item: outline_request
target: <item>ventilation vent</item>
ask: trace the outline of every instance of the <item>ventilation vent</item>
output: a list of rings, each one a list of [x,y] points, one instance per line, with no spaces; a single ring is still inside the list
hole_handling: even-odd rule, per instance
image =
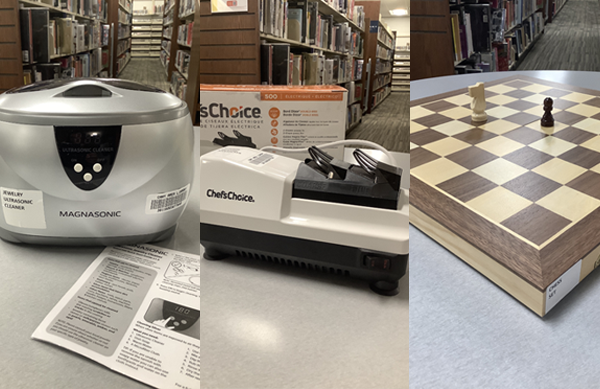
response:
[[[327,273],[346,276],[350,276],[349,271],[331,267],[323,266],[318,265],[295,260],[286,259],[278,257],[261,254],[253,253],[245,251],[236,250],[236,255],[239,257],[255,259],[278,264],[294,267],[301,268],[323,273]]]

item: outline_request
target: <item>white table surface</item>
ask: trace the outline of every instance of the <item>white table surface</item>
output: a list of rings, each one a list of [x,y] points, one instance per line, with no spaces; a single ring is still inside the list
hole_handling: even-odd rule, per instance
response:
[[[509,388],[513,389],[600,388],[600,339],[599,334],[600,312],[600,271],[593,272],[542,319],[466,264],[411,225],[410,234],[411,243],[410,306],[410,387],[415,389],[426,388]],[[564,71],[534,71],[530,72],[510,72],[453,76],[411,82],[411,100],[465,87],[476,83],[521,74],[576,86],[600,90],[600,73]]]
[[[286,268],[254,261],[249,263],[242,258],[230,258],[220,261],[201,260],[202,310],[201,329],[202,389],[251,388],[372,388],[408,388],[408,273],[399,281],[399,296],[383,297],[372,292],[365,281],[342,279],[319,274],[308,275]],[[408,173],[408,155],[395,155],[402,168]]]
[[[3,314],[0,320],[0,388],[53,389],[71,388],[78,389],[124,389],[149,387],[81,356],[56,346],[31,339],[31,335],[44,318],[99,254],[103,247],[78,248],[39,246],[11,244],[0,240],[0,261],[1,287],[0,310]],[[191,196],[190,200],[173,237],[165,241],[153,244],[189,253],[199,254],[199,207],[198,196]],[[199,193],[199,172],[197,168],[191,193]],[[199,161],[199,148],[196,146],[196,161]]]

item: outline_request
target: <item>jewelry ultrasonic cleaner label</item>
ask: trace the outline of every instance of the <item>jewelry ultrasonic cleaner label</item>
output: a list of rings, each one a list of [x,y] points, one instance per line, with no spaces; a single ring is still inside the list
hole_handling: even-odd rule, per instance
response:
[[[0,187],[1,201],[4,217],[7,224],[13,226],[23,228],[42,229],[46,229],[46,223],[44,210],[43,195],[43,191],[15,189]]]
[[[154,214],[161,213],[176,209],[186,204],[190,186],[189,184],[184,187],[173,191],[157,194],[152,194],[147,196],[145,214]]]

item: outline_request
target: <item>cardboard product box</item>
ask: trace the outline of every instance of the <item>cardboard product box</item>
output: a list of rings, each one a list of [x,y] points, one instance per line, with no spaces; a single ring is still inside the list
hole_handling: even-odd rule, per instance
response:
[[[227,145],[235,145],[251,147],[260,149],[265,146],[272,146],[284,148],[302,148],[345,139],[345,133],[347,113],[347,90],[338,86],[277,86],[255,85],[216,85],[200,84],[200,108],[198,112],[200,126],[201,152],[205,153]],[[343,146],[324,150],[336,158],[343,159]],[[308,153],[286,153],[287,156],[302,159],[308,157]]]

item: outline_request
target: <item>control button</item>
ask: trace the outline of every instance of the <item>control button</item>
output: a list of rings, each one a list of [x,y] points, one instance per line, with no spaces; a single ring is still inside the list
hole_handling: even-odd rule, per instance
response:
[[[82,164],[78,163],[74,165],[74,170],[76,173],[80,173],[83,169],[83,168]]]
[[[102,169],[102,165],[98,163],[97,163],[93,165],[93,168],[94,172],[99,173]]]
[[[187,325],[187,321],[183,319],[182,321],[181,319],[181,324],[185,325],[186,323]]]
[[[390,268],[390,260],[391,259],[382,257],[374,256],[367,256],[366,259],[367,266],[371,268],[385,270],[389,270]]]
[[[176,321],[172,323],[174,324],[173,325],[177,327],[178,325],[179,327],[180,323]]]
[[[84,181],[88,182],[92,180],[93,177],[92,174],[88,173],[85,173],[83,176]]]

